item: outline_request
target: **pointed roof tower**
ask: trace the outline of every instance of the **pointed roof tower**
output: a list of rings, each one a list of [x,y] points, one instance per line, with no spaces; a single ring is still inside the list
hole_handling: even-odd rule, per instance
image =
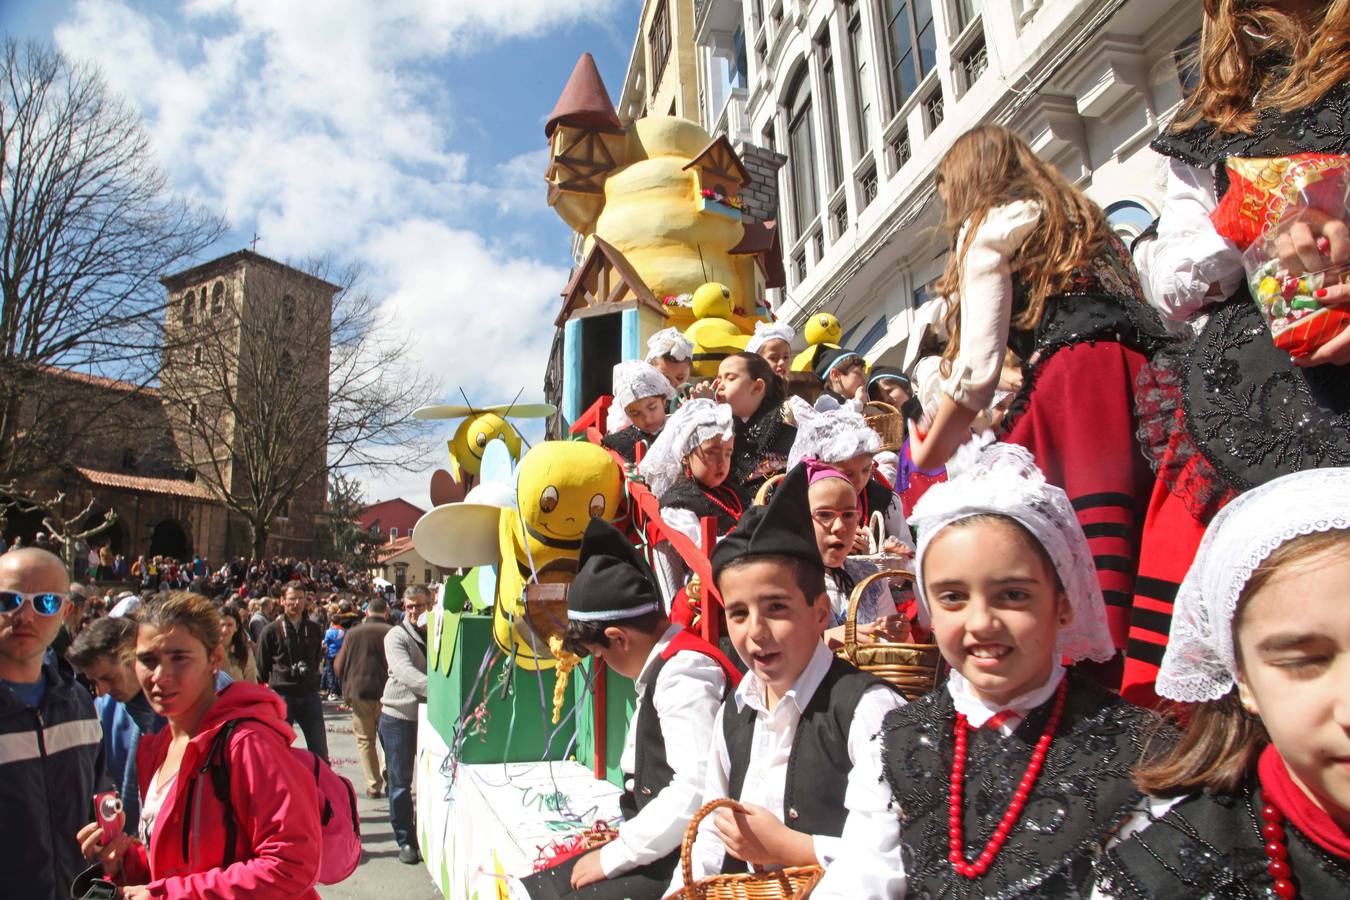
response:
[[[551,138],[556,127],[561,124],[599,131],[618,133],[622,131],[621,125],[592,55],[588,51],[580,57],[563,91],[545,125],[545,136]]]

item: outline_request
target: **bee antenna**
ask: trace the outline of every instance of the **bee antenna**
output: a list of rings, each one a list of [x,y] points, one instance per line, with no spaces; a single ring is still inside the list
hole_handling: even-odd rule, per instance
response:
[[[696,249],[698,253],[704,280],[705,283],[710,280],[701,250],[701,245],[696,244]]]

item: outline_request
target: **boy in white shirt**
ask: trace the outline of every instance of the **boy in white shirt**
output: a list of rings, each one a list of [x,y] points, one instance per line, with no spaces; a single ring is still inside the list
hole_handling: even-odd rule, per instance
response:
[[[747,813],[724,810],[702,822],[693,850],[693,877],[746,871],[747,862],[765,867],[828,864],[839,852],[839,838],[846,818],[845,795],[849,772],[860,757],[877,752],[873,740],[885,715],[905,702],[888,684],[834,657],[821,642],[830,607],[824,586],[824,569],[809,516],[806,472],[799,466],[788,474],[767,506],[751,508],[712,554],[714,580],[723,599],[730,639],[749,670],[717,715],[703,802],[727,796],[740,801]],[[681,887],[682,877],[677,873],[671,890]]]

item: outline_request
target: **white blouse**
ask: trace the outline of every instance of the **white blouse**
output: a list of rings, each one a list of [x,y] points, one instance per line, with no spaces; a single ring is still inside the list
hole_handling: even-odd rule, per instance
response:
[[[150,782],[146,795],[141,804],[139,823],[139,836],[142,843],[149,847],[156,819],[165,798],[176,781],[177,772],[161,785],[159,784],[162,766],[155,773]]]

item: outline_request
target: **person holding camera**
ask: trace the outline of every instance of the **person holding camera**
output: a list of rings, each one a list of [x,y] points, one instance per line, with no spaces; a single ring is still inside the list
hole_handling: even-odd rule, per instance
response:
[[[265,627],[259,640],[257,665],[259,681],[268,684],[285,702],[288,721],[299,726],[305,737],[306,747],[328,762],[328,752],[322,702],[319,691],[323,652],[323,633],[321,627],[306,615],[306,594],[299,582],[287,584],[281,599],[283,615]]]

